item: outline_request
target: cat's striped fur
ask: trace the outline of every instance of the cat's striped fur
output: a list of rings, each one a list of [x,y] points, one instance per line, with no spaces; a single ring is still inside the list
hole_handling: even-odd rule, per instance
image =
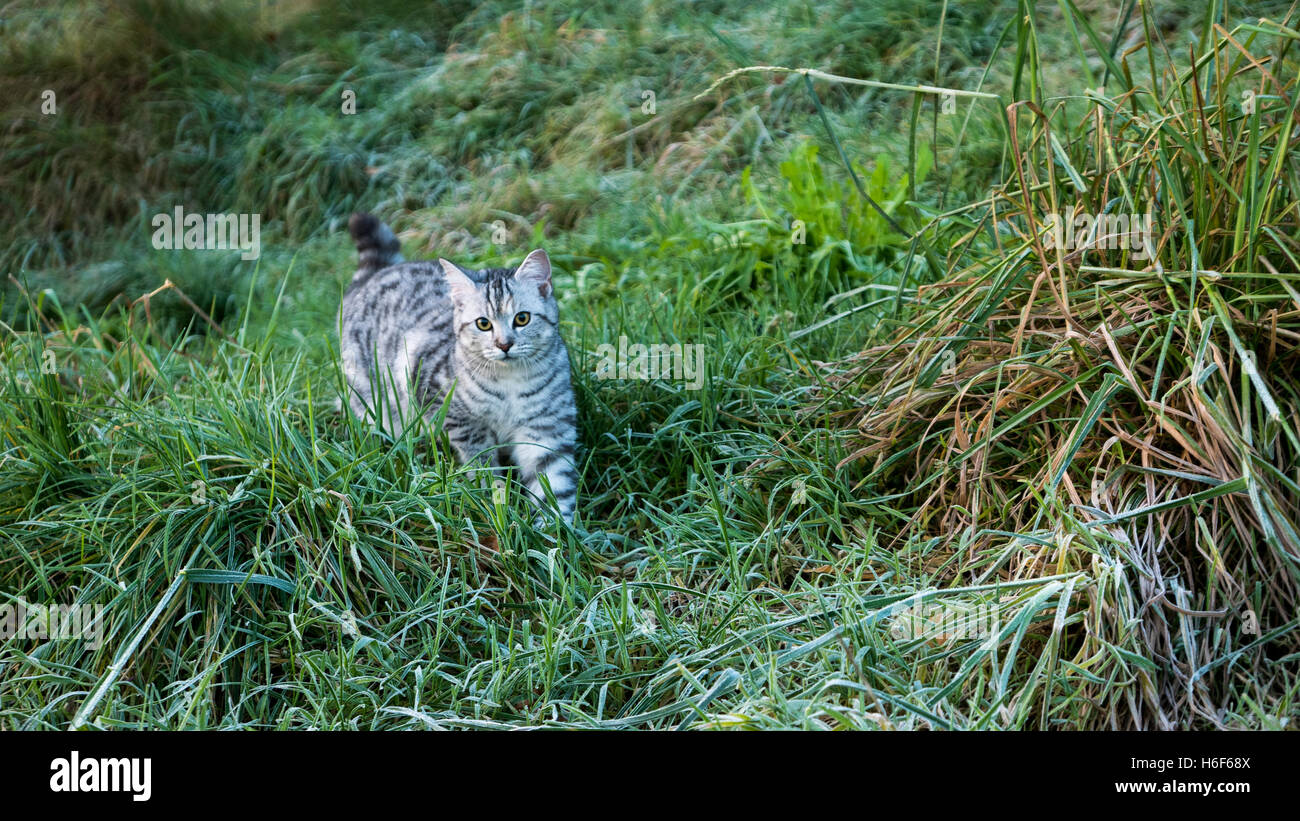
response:
[[[349,226],[359,253],[359,265],[340,308],[340,348],[352,412],[396,434],[418,414],[435,415],[454,384],[444,428],[462,463],[517,469],[517,476],[536,500],[546,499],[540,478],[545,476],[563,519],[571,524],[577,503],[576,446],[576,409],[571,388],[569,355],[558,329],[558,307],[552,289],[550,263],[544,251],[532,251],[518,268],[469,270],[449,262],[404,262],[392,231],[371,214],[353,214]]]

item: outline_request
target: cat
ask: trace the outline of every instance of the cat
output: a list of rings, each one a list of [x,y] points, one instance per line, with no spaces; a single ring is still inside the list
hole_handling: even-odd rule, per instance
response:
[[[352,411],[361,421],[369,421],[396,435],[420,413],[433,420],[451,392],[443,427],[460,463],[499,470],[512,467],[535,502],[545,501],[544,476],[562,519],[571,526],[577,506],[576,433],[577,413],[571,385],[569,355],[558,328],[558,306],[553,290],[550,261],[544,250],[532,250],[517,268],[468,269],[447,260],[404,262],[394,232],[372,214],[356,213],[348,221],[360,262],[340,306],[340,353]]]

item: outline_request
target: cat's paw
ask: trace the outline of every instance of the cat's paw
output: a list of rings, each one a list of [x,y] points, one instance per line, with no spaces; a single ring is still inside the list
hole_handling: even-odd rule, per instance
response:
[[[554,529],[558,530],[560,525],[570,529],[575,529],[572,515],[568,516],[563,516],[551,507],[537,508],[530,522],[534,530],[549,530]]]
[[[555,518],[553,514],[549,514],[542,512],[536,512],[531,519],[531,527],[535,530],[549,530],[551,526],[555,524]]]

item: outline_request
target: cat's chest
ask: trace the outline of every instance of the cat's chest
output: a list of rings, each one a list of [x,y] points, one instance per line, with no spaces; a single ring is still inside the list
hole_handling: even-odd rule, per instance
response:
[[[545,409],[539,406],[539,389],[544,387],[542,379],[525,380],[510,378],[485,384],[486,392],[482,402],[473,411],[498,434],[505,437],[539,415],[545,413]]]

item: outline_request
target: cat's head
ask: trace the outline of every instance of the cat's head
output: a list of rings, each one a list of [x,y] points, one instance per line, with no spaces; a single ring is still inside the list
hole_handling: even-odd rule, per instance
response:
[[[455,312],[454,325],[458,345],[470,359],[504,364],[515,363],[525,366],[552,352],[558,338],[558,306],[553,293],[550,263],[545,251],[533,250],[516,269],[467,270],[445,259],[440,259]]]

